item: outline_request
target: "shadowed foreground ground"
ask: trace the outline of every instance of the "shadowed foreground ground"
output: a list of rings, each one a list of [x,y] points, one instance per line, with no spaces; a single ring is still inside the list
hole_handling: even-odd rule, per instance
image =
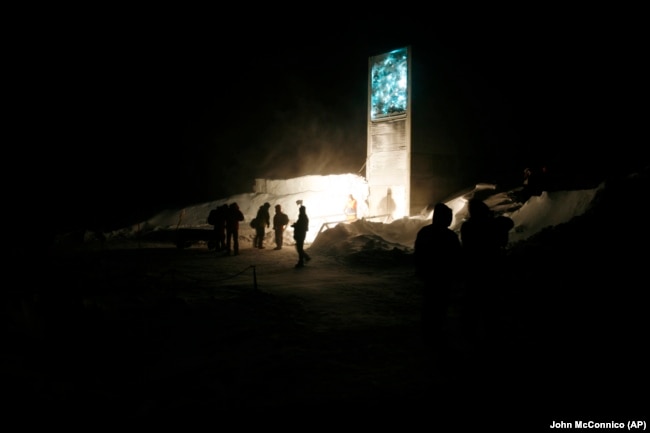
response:
[[[376,286],[346,284],[344,266],[326,259],[314,259],[306,269],[294,270],[295,250],[287,248],[279,252],[244,249],[239,257],[221,257],[201,247],[187,249],[142,247],[131,249],[69,253],[51,258],[50,268],[35,277],[41,287],[30,296],[15,292],[8,307],[12,317],[6,331],[12,356],[4,359],[9,365],[12,400],[28,405],[81,406],[88,412],[118,411],[123,414],[160,415],[173,411],[218,411],[332,404],[374,405],[421,389],[424,359],[418,333],[418,293],[412,284],[395,285],[395,281],[410,277],[410,268],[403,266],[381,274],[367,268],[367,281]],[[335,279],[317,273],[320,266],[337,266],[341,271]]]
[[[455,334],[453,309],[450,318],[453,350],[443,358],[426,347],[419,334],[419,292],[407,257],[383,259],[383,266],[369,266],[317,257],[303,270],[294,270],[295,253],[291,248],[278,252],[244,249],[239,257],[218,257],[204,248],[143,247],[130,249],[80,252],[51,256],[49,266],[30,278],[40,286],[31,296],[12,296],[8,310],[13,314],[5,332],[4,389],[13,404],[28,412],[54,412],[58,417],[111,416],[162,419],[174,415],[227,417],[239,413],[327,412],[331,415],[383,413],[387,420],[399,414],[435,414],[443,419],[458,412],[467,414],[489,412],[491,417],[529,417],[533,423],[552,419],[556,412],[599,414],[605,408],[621,411],[620,403],[633,404],[631,374],[640,366],[620,364],[626,352],[617,358],[614,353],[638,348],[625,346],[630,336],[620,339],[605,335],[593,342],[590,331],[551,310],[541,311],[537,300],[507,288],[510,298],[502,311],[501,330],[483,351],[468,346]],[[337,278],[319,274],[318,267],[337,267]],[[363,284],[346,284],[346,273],[351,273],[350,281],[359,280],[358,273],[366,273]]]

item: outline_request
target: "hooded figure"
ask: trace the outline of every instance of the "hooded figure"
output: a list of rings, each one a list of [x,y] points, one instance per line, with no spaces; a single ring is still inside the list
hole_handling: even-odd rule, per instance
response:
[[[275,250],[279,250],[282,249],[283,243],[283,235],[286,228],[289,222],[288,216],[284,213],[282,211],[281,205],[277,204],[275,207],[275,214],[273,218],[273,228],[275,237],[275,241],[276,245]]]
[[[304,244],[309,225],[309,219],[306,213],[306,207],[301,205],[299,209],[299,214],[298,219],[292,226],[294,229],[294,239],[296,242],[296,249],[298,253],[299,258],[298,262],[295,266],[296,268],[300,268],[304,266],[305,262],[310,260],[311,258],[304,250]]]
[[[486,203],[478,199],[471,199],[468,203],[469,218],[461,225],[460,235],[465,271],[465,313],[464,326],[467,337],[475,343],[482,343],[484,336],[493,333],[497,324],[501,306],[500,300],[501,295],[495,286],[489,283],[489,276],[491,272],[498,272],[504,264],[505,251],[508,241],[509,232],[514,226],[513,220],[505,216],[495,216]]]
[[[244,220],[244,216],[236,202],[232,202],[228,207],[226,221],[226,255],[230,255],[231,251],[231,244],[232,246],[234,255],[238,255],[239,251],[238,233],[239,227],[239,222]]]
[[[264,242],[265,232],[266,228],[270,227],[270,212],[269,214],[270,203],[266,202],[258,209],[257,214],[255,218],[256,221],[255,228],[256,233],[254,241],[254,247],[262,249],[264,248]]]
[[[434,208],[432,224],[422,227],[417,234],[414,246],[415,274],[421,282],[422,300],[421,318],[424,337],[431,343],[443,351],[446,340],[445,331],[447,323],[447,318],[451,297],[458,288],[458,273],[460,269],[461,255],[461,245],[457,234],[449,228],[453,219],[453,211],[443,203],[437,203]]]

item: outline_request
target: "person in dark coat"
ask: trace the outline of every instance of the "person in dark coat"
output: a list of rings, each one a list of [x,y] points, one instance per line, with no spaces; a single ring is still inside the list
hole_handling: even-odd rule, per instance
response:
[[[225,255],[231,255],[231,245],[232,247],[232,251],[234,255],[239,255],[239,241],[238,237],[239,223],[244,220],[244,216],[236,202],[234,202],[229,205],[226,221],[226,251]]]
[[[296,242],[296,249],[298,253],[298,263],[294,266],[297,268],[302,268],[306,262],[312,259],[304,250],[304,244],[309,225],[309,219],[306,213],[306,207],[302,204],[299,209],[299,215],[297,221],[292,226],[294,230],[294,239]]]
[[[273,227],[276,245],[275,250],[278,250],[282,249],[284,232],[289,222],[288,215],[282,212],[281,204],[276,204],[275,209],[275,214],[273,218]]]
[[[265,232],[266,228],[270,227],[270,212],[269,214],[270,203],[266,202],[261,206],[259,208],[257,214],[255,218],[255,227],[256,234],[254,240],[254,247],[261,249],[265,248],[264,243]]]
[[[460,232],[462,248],[467,263],[477,272],[473,272],[480,278],[486,276],[489,271],[493,270],[499,259],[503,254],[508,242],[508,233],[514,226],[513,220],[505,216],[495,217],[485,202],[478,199],[471,199],[468,203],[469,218],[463,222]]]
[[[510,229],[514,226],[512,219],[504,216],[495,217],[487,204],[478,199],[471,199],[468,203],[469,218],[462,224],[460,234],[464,264],[468,267],[467,272],[465,296],[465,316],[466,332],[469,337],[477,342],[493,329],[498,317],[499,294],[488,281],[490,274],[499,268],[503,263]]]
[[[218,235],[216,224],[216,216],[218,211],[218,207],[213,209],[209,213],[207,220],[207,224],[213,225],[213,234],[208,240],[207,246],[209,250],[213,250],[216,248]]]
[[[226,250],[226,220],[228,212],[228,204],[223,204],[216,208],[215,219],[215,223],[214,227],[216,240],[216,245],[215,247],[217,252]]]
[[[434,208],[432,224],[423,227],[418,231],[414,245],[415,275],[422,283],[422,308],[421,312],[422,328],[425,339],[442,349],[446,346],[446,338],[447,314],[453,292],[458,289],[458,272],[461,260],[461,245],[457,234],[449,228],[453,219],[453,211],[443,203],[437,203]]]

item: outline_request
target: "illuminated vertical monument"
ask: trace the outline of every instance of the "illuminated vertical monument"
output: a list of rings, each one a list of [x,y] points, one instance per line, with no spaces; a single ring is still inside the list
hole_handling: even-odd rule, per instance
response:
[[[368,207],[369,215],[376,216],[386,216],[385,222],[410,215],[411,140],[411,47],[404,47],[369,58],[369,86],[366,176],[369,187]]]

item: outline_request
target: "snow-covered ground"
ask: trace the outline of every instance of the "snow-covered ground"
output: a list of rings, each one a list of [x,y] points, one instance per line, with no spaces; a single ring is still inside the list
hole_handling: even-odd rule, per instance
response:
[[[163,211],[140,223],[105,234],[108,241],[115,239],[127,239],[162,230],[189,229],[212,229],[207,222],[209,211],[223,204],[237,202],[246,220],[240,224],[240,238],[244,241],[251,241],[255,234],[248,224],[256,214],[258,208],[266,202],[271,203],[271,217],[275,205],[279,203],[290,218],[290,225],[298,217],[297,201],[301,199],[310,219],[310,228],[306,244],[322,250],[331,250],[341,254],[340,248],[351,243],[344,243],[342,237],[370,236],[387,244],[407,249],[412,248],[418,230],[425,225],[430,224],[432,212],[424,210],[418,215],[393,220],[390,216],[378,216],[368,215],[364,203],[367,198],[368,190],[366,180],[358,175],[309,176],[284,180],[257,180],[256,192],[245,193],[183,208]],[[479,184],[460,193],[445,203],[455,212],[451,228],[458,231],[467,213],[466,205],[469,198],[479,194],[495,213],[507,215],[516,223],[510,234],[510,242],[514,243],[527,238],[546,228],[565,223],[582,214],[587,210],[601,186],[592,189],[544,192],[540,195],[531,197],[523,203],[516,200],[517,191],[497,191],[494,184]],[[325,233],[346,220],[343,211],[348,192],[356,196],[359,204],[359,218],[356,222],[340,224],[337,236]],[[285,244],[292,245],[292,228],[285,231]],[[88,232],[87,239],[92,240],[96,233]],[[272,230],[268,229],[267,239],[272,240]],[[335,244],[326,246],[329,238]]]

